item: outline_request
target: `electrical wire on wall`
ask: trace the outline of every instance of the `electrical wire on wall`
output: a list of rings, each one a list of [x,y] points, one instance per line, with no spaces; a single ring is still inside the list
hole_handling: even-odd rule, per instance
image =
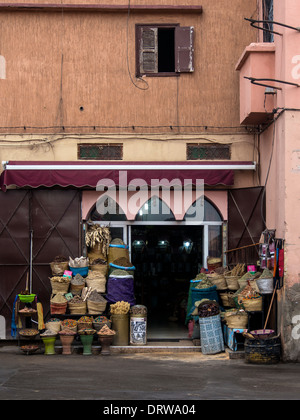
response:
[[[146,80],[145,80],[141,77],[137,77],[137,80],[141,81],[146,86],[138,86],[133,79],[130,71],[129,60],[129,28],[130,8],[130,0],[128,0],[128,10],[127,19],[126,32],[127,30],[126,37],[126,46],[127,52],[126,50],[127,66],[127,70],[131,81],[133,85],[137,88],[141,90],[147,90],[149,89],[149,85]]]

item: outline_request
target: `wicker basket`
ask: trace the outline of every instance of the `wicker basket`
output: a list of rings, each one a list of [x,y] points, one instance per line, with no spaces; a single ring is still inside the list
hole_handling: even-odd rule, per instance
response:
[[[45,328],[50,330],[57,334],[60,331],[61,327],[61,321],[54,321],[46,323],[45,324]]]
[[[261,296],[257,298],[248,299],[244,299],[242,300],[242,304],[246,311],[262,311],[263,301]]]
[[[103,326],[106,325],[110,328],[111,328],[112,323],[111,321],[108,321],[104,322],[93,322],[93,326],[94,328],[97,332],[100,331]]]
[[[108,258],[108,264],[111,263],[120,258],[126,258],[129,262],[129,249],[128,245],[116,244],[111,244],[109,245]]]
[[[248,323],[248,314],[246,313],[240,313],[231,312],[233,313],[229,313],[226,317],[226,323],[229,328],[245,329],[247,327]]]
[[[103,303],[103,301],[99,302],[92,301],[88,299],[87,302],[88,313],[91,314],[101,314],[105,311],[107,302],[106,299]]]
[[[94,265],[90,265],[90,267],[89,267],[92,272],[97,272],[105,276],[107,275],[108,271],[108,265],[106,264],[92,264]]]
[[[225,276],[225,278],[227,286],[228,289],[234,291],[238,290],[240,287],[239,283],[238,281],[240,277],[238,276]]]
[[[87,308],[87,304],[86,302],[78,303],[72,303],[68,302],[68,307],[70,314],[76,315],[81,315],[86,314]]]
[[[220,297],[222,302],[222,305],[225,307],[235,307],[235,303],[232,297],[233,296],[233,292],[226,292],[224,293],[220,293]]]
[[[224,275],[222,275],[215,273],[210,273],[207,277],[211,282],[212,284],[217,286],[217,290],[226,290],[227,288],[227,284]]]
[[[70,291],[73,295],[76,295],[81,294],[83,288],[85,287],[85,283],[84,283],[80,285],[76,284],[72,284],[72,282],[71,280]]]
[[[89,262],[100,258],[104,260],[107,260],[107,255],[104,255],[102,252],[102,248],[100,242],[93,247],[94,248],[89,248],[88,253]]]
[[[93,276],[88,276],[86,279],[86,285],[99,293],[105,293],[106,289],[106,278],[103,274],[99,273],[95,274],[91,275]]]
[[[92,329],[93,327],[93,323],[91,322],[78,322],[78,331],[85,329]]]
[[[69,289],[70,281],[71,280],[64,282],[60,282],[54,281],[50,279],[51,284],[52,288],[52,294],[59,294],[57,293],[63,294],[67,293]]]
[[[65,314],[66,312],[67,306],[67,302],[65,303],[54,303],[50,301],[50,311],[51,315],[58,314]]]
[[[50,263],[50,266],[52,273],[53,276],[60,276],[64,274],[64,271],[68,270],[69,266],[69,265],[68,261],[64,262],[54,262]]]
[[[247,279],[243,279],[239,278],[238,280],[239,288],[242,288],[248,285],[248,281]]]
[[[69,321],[67,319],[63,321],[61,325],[61,330],[70,330],[76,333],[77,331],[77,322],[76,325],[73,327],[70,326],[64,325],[64,321],[65,322]],[[73,319],[72,321],[74,321]]]
[[[222,262],[221,258],[217,258],[209,257],[207,259],[207,265],[209,270],[214,270],[222,266]]]

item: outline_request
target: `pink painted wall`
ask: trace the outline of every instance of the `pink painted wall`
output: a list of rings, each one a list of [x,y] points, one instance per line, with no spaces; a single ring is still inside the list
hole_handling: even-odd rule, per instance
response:
[[[228,209],[227,204],[227,191],[205,191],[205,195],[217,208],[220,212],[224,220],[227,220]],[[103,193],[100,193],[96,191],[83,191],[82,200],[82,219],[85,220],[87,219],[90,211],[95,204],[98,198],[100,198]],[[174,193],[175,192],[171,191],[169,204],[171,209],[176,215],[176,220],[182,220],[185,213],[184,210],[180,215],[175,206]],[[189,201],[189,197],[185,196],[186,199],[183,203],[184,209],[188,209],[192,204],[198,197],[194,191]],[[121,202],[119,203],[124,210],[127,216],[127,220],[134,220],[137,213],[131,213],[129,210],[131,209],[126,209],[126,205],[123,206]],[[140,207],[147,201],[149,197],[147,192],[139,197],[141,197]],[[132,197],[134,193],[128,193],[128,198]]]
[[[244,77],[251,77],[260,79],[265,78],[269,79],[274,78],[275,64],[275,46],[271,44],[261,43],[252,43],[245,49],[237,64],[236,69],[239,73],[240,81],[240,124],[258,124],[265,121],[268,116],[268,113],[272,112],[274,105],[274,95],[265,95],[265,87],[259,86]],[[261,83],[274,85],[273,82],[262,81]]]

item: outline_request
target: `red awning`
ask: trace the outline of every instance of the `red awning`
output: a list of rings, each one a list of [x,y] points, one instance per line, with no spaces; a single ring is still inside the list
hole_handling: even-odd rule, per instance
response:
[[[183,185],[186,180],[190,180],[195,186],[198,180],[204,180],[204,184],[209,186],[222,185],[228,186],[233,185],[234,179],[234,170],[255,170],[256,166],[254,162],[235,162],[231,161],[199,162],[190,161],[180,162],[113,162],[107,161],[103,162],[77,161],[61,162],[57,161],[53,162],[21,161],[10,161],[3,163],[4,169],[0,178],[0,186],[3,191],[10,187],[29,187],[33,188],[42,187],[68,187],[70,186],[80,188],[90,187],[95,188],[100,180],[107,179],[115,183],[115,185],[120,185],[120,176],[127,180],[127,184],[136,179],[142,179],[149,185],[154,185],[156,180],[170,182],[176,179],[180,181]]]

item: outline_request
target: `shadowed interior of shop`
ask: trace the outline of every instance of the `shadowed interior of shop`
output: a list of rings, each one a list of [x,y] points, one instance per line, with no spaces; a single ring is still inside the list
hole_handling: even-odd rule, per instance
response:
[[[148,339],[181,339],[188,338],[188,329],[185,322],[186,316],[186,310],[190,281],[195,277],[202,267],[203,233],[203,226],[173,226],[150,225],[148,226],[133,226],[132,231],[132,262],[136,268],[134,276],[135,280],[135,294],[137,302],[146,306],[148,310]]]

